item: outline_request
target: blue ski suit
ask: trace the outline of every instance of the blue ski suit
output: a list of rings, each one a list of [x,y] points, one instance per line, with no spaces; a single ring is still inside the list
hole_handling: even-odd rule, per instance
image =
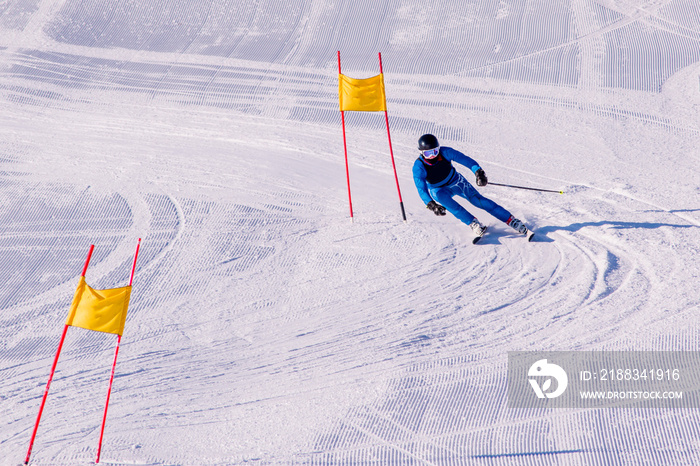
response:
[[[511,213],[491,200],[482,196],[454,167],[452,162],[456,162],[469,168],[474,174],[481,168],[475,160],[452,148],[441,146],[439,154],[432,163],[420,156],[413,164],[413,176],[416,187],[421,198],[426,205],[433,200],[445,207],[447,211],[469,226],[475,217],[452,198],[457,195],[466,199],[473,205],[486,211],[499,220],[506,222],[510,219]]]

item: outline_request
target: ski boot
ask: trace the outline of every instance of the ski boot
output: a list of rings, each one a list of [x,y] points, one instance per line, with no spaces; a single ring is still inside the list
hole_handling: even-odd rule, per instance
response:
[[[534,237],[534,233],[528,230],[527,226],[520,220],[512,216],[511,216],[506,223],[508,225],[514,229],[519,233],[527,237],[528,241],[532,241]]]
[[[483,236],[486,231],[487,227],[479,222],[478,219],[474,218],[470,225],[471,228],[475,235],[475,237],[473,240],[473,244],[478,243]]]

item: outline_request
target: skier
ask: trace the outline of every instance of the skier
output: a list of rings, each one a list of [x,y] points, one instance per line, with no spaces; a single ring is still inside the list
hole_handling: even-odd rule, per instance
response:
[[[452,198],[456,195],[462,196],[475,206],[484,210],[513,228],[519,233],[528,236],[530,240],[533,236],[528,234],[528,228],[508,211],[491,200],[482,196],[453,166],[452,162],[456,162],[470,169],[475,174],[477,186],[486,186],[488,181],[484,171],[475,160],[450,147],[441,147],[436,137],[431,134],[425,134],[418,139],[418,147],[420,154],[413,166],[413,176],[419,195],[429,209],[439,216],[446,216],[446,210],[470,227],[476,236],[473,242],[478,242],[487,229],[479,220]]]

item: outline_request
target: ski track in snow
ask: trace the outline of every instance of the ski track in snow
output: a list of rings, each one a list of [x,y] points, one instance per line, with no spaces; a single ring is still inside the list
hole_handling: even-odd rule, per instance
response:
[[[696,410],[641,409],[560,410],[507,408],[506,352],[528,350],[695,350],[700,333],[696,324],[700,214],[698,205],[700,8],[693,0],[633,1],[440,2],[430,6],[417,1],[357,2],[132,2],[47,0],[0,3],[0,432],[0,464],[19,464],[23,459],[60,334],[89,244],[97,245],[86,278],[96,289],[125,286],[138,237],[143,241],[111,399],[102,462],[106,464],[563,464],[697,464],[700,435]],[[115,336],[70,328],[34,448],[32,465],[83,464],[94,459]],[[417,136],[427,131],[476,158],[493,181],[563,189],[564,196],[488,186],[480,190],[525,220],[538,234],[530,244],[486,214],[472,210],[491,227],[479,246],[471,246],[469,230],[449,216],[439,220],[423,207],[410,178]],[[337,91],[337,49],[346,74],[360,78],[378,74],[377,52],[382,51],[394,153],[409,222],[401,223],[383,118],[376,114],[346,113],[355,222],[349,222]]]

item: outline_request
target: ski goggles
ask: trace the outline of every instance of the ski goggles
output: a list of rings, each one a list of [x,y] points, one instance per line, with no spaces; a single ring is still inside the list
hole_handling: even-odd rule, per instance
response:
[[[433,149],[429,149],[424,151],[420,151],[424,158],[428,159],[432,159],[436,157],[437,157],[440,151],[440,147],[439,146]]]

